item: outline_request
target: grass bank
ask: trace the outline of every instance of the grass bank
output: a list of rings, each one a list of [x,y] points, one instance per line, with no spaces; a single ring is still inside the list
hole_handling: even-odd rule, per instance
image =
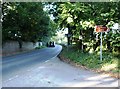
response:
[[[120,72],[120,65],[118,65],[119,59],[120,61],[120,55],[118,54],[113,54],[109,52],[103,52],[103,61],[100,61],[100,58],[98,53],[97,52],[93,53],[89,54],[91,53],[84,53],[75,49],[71,47],[69,48],[63,47],[63,49],[61,53],[60,54],[60,59],[69,63],[71,63],[78,66],[84,67],[84,68],[98,72],[107,73],[114,77],[120,78],[119,77],[118,73]]]
[[[39,49],[46,48],[46,46],[39,46],[34,49]]]

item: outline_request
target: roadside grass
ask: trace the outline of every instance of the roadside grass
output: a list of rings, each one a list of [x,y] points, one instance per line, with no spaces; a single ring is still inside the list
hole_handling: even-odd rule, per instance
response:
[[[39,46],[34,49],[37,49],[46,48],[46,46]]]
[[[87,52],[85,53],[75,49],[71,47],[72,48],[63,47],[63,49],[60,55],[60,56],[64,56],[63,57],[68,59],[77,64],[80,65],[87,67],[89,69],[94,69],[94,70],[98,69],[102,71],[113,73],[117,73],[120,72],[120,65],[118,65],[118,61],[120,60],[120,55],[118,54],[113,54],[109,52],[103,52],[103,59],[101,62],[100,59],[99,54],[97,52],[91,53],[87,53]]]

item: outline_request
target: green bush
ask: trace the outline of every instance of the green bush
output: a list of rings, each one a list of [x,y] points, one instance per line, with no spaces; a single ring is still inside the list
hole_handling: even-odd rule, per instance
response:
[[[96,69],[103,69],[103,71],[105,67],[106,68],[109,66],[112,68],[109,70],[108,68],[109,71],[114,72],[118,72],[118,70],[119,72],[118,67],[111,67],[113,65],[113,64],[118,66],[119,55],[118,57],[119,54],[113,54],[109,52],[103,52],[103,59],[101,62],[99,54],[97,53],[88,54],[90,53],[84,53],[73,48],[68,48],[68,49],[65,47],[63,47],[63,52],[62,50],[61,55],[65,57],[66,58],[68,58],[72,61],[78,64],[85,66],[89,68]]]
[[[39,46],[34,49],[39,49],[47,47],[45,46]]]

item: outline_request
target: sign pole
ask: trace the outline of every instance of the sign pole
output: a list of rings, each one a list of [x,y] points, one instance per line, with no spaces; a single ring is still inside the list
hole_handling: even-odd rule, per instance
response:
[[[102,62],[102,31],[101,33],[101,38],[100,49],[100,59]]]
[[[98,32],[100,32],[100,40],[101,38],[100,47],[100,59],[102,62],[102,36],[103,32],[107,32],[108,30],[109,29],[105,26],[101,26],[99,25],[95,27],[95,31]]]

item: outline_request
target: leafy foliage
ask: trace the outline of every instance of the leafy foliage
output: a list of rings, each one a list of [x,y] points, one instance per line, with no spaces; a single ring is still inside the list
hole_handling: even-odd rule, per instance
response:
[[[10,40],[27,41],[36,42],[36,41],[44,39],[46,37],[50,37],[54,33],[56,28],[52,28],[54,23],[55,22],[51,21],[48,15],[48,13],[43,10],[43,6],[44,7],[42,3],[40,2],[35,3],[25,2],[10,2],[8,3],[4,3],[2,4],[3,16],[3,23],[2,21],[3,27],[3,42],[10,39]]]
[[[108,54],[108,52],[104,52],[103,59],[103,61],[100,61],[99,57],[100,56],[96,54],[98,53],[88,54],[90,53],[84,53],[74,49],[75,48],[71,48],[67,49],[66,47],[63,47],[63,50],[60,55],[61,56],[65,57],[66,60],[66,58],[68,59],[79,65],[85,66],[90,69],[96,69],[96,70],[98,69],[102,71],[110,72],[115,73],[119,73],[120,70],[117,68],[119,67],[118,62],[119,58],[119,54],[113,54],[109,52]]]
[[[82,48],[82,45],[84,45],[89,42],[89,43],[93,43],[93,47],[95,47],[95,49],[99,46],[99,42],[100,38],[99,37],[100,33],[96,33],[94,32],[94,28],[96,25],[100,25],[107,26],[109,29],[110,27],[110,32],[106,33],[103,34],[103,42],[105,42],[107,43],[103,43],[105,47],[106,45],[111,47],[113,45],[109,45],[109,42],[107,42],[110,39],[112,39],[110,43],[110,44],[114,44],[119,45],[120,42],[117,40],[112,38],[115,36],[119,37],[119,31],[117,28],[118,32],[114,34],[114,33],[111,29],[114,23],[119,23],[119,18],[118,20],[119,12],[119,7],[120,2],[62,2],[60,3],[52,3],[53,7],[50,11],[55,17],[55,21],[59,24],[59,28],[63,29],[68,28],[68,34],[72,34],[73,35],[71,37],[73,42],[75,38],[76,39],[76,43],[82,43],[79,48]],[[109,36],[111,35],[112,37],[108,39],[107,37],[106,39],[107,34]],[[117,43],[113,42],[116,41],[115,40],[119,42]],[[71,39],[68,39],[68,43],[69,41]],[[98,39],[95,38],[98,36]],[[90,44],[86,45],[89,46]],[[113,35],[110,34],[112,33]]]

